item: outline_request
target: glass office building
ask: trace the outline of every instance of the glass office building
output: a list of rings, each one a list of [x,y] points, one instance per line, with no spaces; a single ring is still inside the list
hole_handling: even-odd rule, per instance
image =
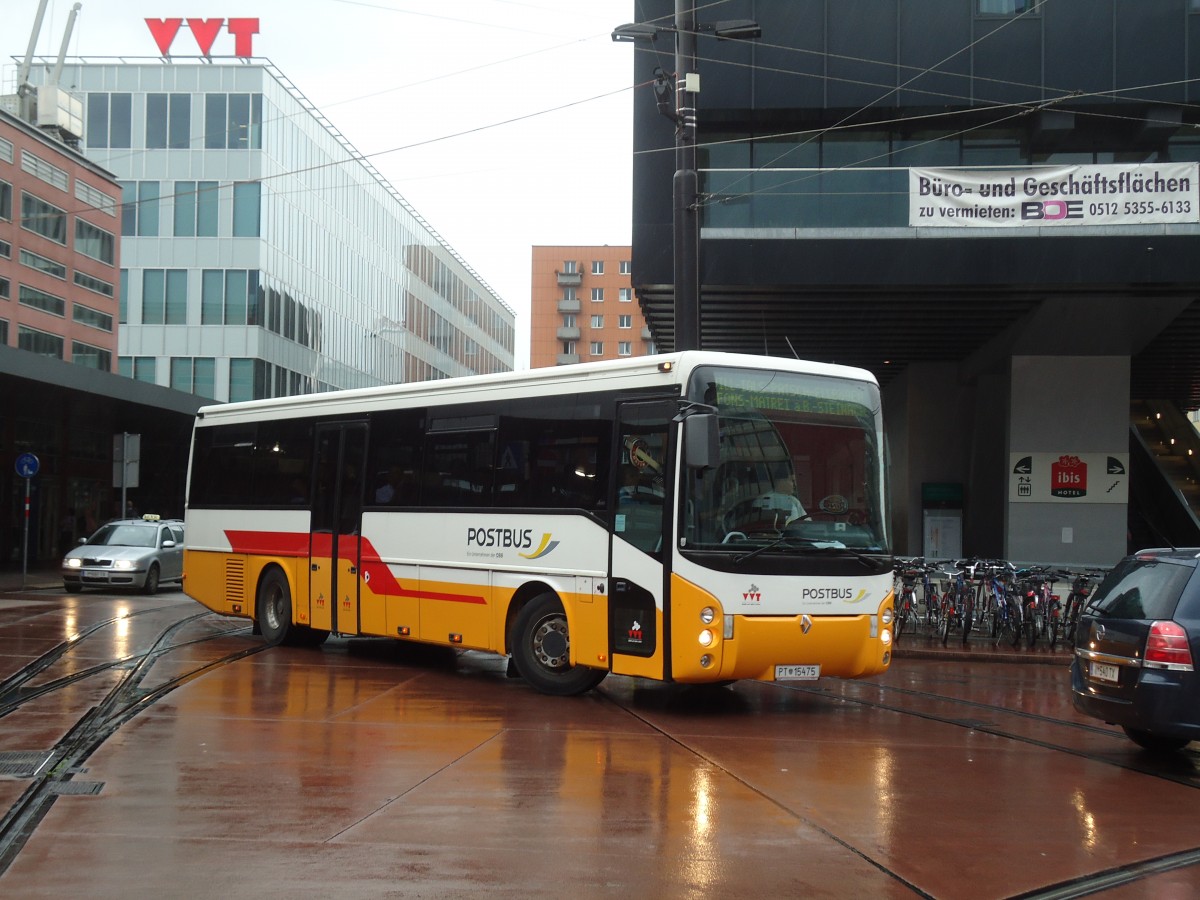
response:
[[[155,60],[68,61],[58,83],[84,101],[85,131],[80,149],[94,162],[116,174],[123,190],[118,368],[122,374],[223,402],[511,370],[514,362],[515,313],[271,63],[261,58],[226,64],[195,60]]]

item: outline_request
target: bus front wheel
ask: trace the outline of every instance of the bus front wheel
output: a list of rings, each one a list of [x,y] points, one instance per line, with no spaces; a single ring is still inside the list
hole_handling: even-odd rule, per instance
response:
[[[606,675],[606,671],[569,665],[570,640],[566,616],[560,601],[552,594],[547,593],[536,596],[520,610],[515,620],[510,644],[514,664],[520,675],[538,691],[549,695],[566,696],[584,693],[597,685]]]

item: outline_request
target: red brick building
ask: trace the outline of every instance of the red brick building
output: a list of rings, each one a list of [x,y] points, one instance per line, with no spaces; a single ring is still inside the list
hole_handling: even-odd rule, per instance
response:
[[[115,368],[120,298],[119,250],[121,189],[112,175],[51,134],[0,110],[0,344],[109,372]]]

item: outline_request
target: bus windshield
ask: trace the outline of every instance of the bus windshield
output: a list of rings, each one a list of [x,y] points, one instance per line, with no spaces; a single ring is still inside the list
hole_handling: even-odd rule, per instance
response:
[[[726,551],[740,555],[753,550],[804,553],[839,549],[859,553],[882,554],[889,553],[884,498],[883,436],[878,387],[870,382],[791,372],[705,367],[693,373],[688,398],[717,408],[720,430],[719,465],[699,473],[685,473],[682,493],[685,500],[682,546],[685,550]]]

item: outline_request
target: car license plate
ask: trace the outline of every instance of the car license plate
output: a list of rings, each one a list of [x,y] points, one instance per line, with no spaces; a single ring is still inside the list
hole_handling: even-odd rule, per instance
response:
[[[1114,665],[1106,664],[1095,662],[1089,663],[1089,674],[1092,679],[1115,684],[1119,682],[1119,667]]]
[[[820,665],[776,665],[775,670],[775,681],[787,681],[796,680],[800,681],[817,680],[820,675]]]

